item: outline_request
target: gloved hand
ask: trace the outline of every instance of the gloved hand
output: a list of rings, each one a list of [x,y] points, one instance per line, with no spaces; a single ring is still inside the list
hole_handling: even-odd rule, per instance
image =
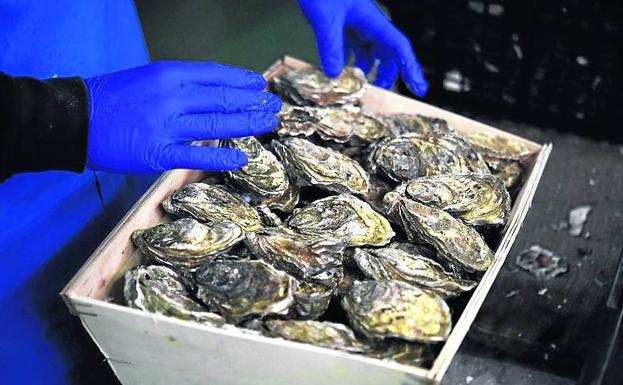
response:
[[[151,64],[114,73],[86,79],[91,108],[88,147],[87,167],[97,170],[127,173],[142,173],[178,168],[225,171],[239,169],[249,161],[244,153],[233,149],[187,145],[190,141],[259,135],[276,127],[278,123],[277,114],[282,104],[279,98],[263,90],[267,84],[262,76],[251,71],[215,63],[169,62],[156,62]]]
[[[353,52],[355,56],[354,65],[368,73],[374,64],[375,60],[379,60],[377,76],[374,84],[388,89],[395,81],[399,73],[411,91],[420,96],[424,96],[428,89],[428,85],[408,39],[395,27],[372,0],[299,0],[299,4],[315,33],[322,66],[328,75],[334,77],[340,74],[347,58]]]

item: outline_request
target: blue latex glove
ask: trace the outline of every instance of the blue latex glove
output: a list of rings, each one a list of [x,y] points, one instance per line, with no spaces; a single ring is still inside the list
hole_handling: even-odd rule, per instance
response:
[[[355,56],[354,65],[368,73],[377,59],[379,62],[375,85],[388,89],[395,81],[399,73],[410,90],[419,96],[424,96],[428,89],[428,85],[408,39],[395,27],[372,0],[299,0],[299,5],[312,27],[316,36],[321,63],[326,73],[333,77],[339,75],[345,64],[345,60],[352,52]]]
[[[167,62],[157,62],[148,65],[92,78],[86,80],[91,105],[87,166],[92,169],[112,172],[133,173],[151,172],[177,168],[226,171],[242,168],[249,161],[244,153],[235,149],[196,146],[187,145],[190,141],[259,135],[276,127],[278,123],[276,114],[281,108],[282,103],[278,97],[263,91],[267,83],[261,75],[247,70],[215,63]]]

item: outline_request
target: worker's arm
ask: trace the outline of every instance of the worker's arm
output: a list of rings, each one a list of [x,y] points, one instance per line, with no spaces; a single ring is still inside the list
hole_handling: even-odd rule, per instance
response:
[[[408,39],[399,31],[383,13],[373,0],[299,0],[300,7],[313,28],[316,37],[321,63],[328,76],[338,76],[351,52],[355,57],[354,65],[368,73],[376,61],[379,63],[375,85],[385,88],[391,87],[399,74],[410,90],[419,96],[423,96],[428,91],[428,85]]]
[[[77,171],[83,170],[86,161],[89,114],[86,84],[79,78],[51,79],[44,81],[26,77],[13,77],[0,73],[0,182],[15,173],[53,169]]]
[[[29,78],[14,78],[4,75],[0,79],[0,136],[0,181],[15,173],[54,169],[80,171],[86,166],[90,169],[124,173],[140,173],[182,168],[221,171],[239,169],[247,163],[247,156],[236,149],[190,146],[191,141],[260,135],[278,126],[277,114],[281,108],[281,99],[263,90],[267,83],[261,75],[248,70],[215,63],[159,62],[143,66],[83,80],[77,78],[40,81]]]

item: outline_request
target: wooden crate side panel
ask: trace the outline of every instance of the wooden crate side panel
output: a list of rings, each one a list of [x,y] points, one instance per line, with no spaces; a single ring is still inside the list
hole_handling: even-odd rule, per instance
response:
[[[552,148],[551,144],[545,146],[539,155],[522,191],[518,199],[510,225],[506,227],[506,232],[496,251],[493,264],[486,272],[471,297],[460,318],[433,365],[430,372],[430,378],[437,383],[441,381],[459,347],[472,324],[505,260],[523,223],[525,217],[528,211]]]
[[[266,384],[329,385],[339,384],[366,385],[390,384],[403,385],[421,385],[429,383],[426,370],[401,365],[292,342],[212,328],[157,315],[153,315],[116,305],[90,299],[70,298],[77,308],[88,306],[91,311],[91,315],[81,315],[82,320],[121,382],[125,385],[147,384],[154,385],[187,384],[234,385]]]

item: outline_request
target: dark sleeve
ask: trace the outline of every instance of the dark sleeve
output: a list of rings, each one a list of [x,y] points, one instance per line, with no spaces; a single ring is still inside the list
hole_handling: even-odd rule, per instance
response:
[[[0,182],[17,173],[50,170],[65,170],[82,172],[86,164],[89,117],[89,107],[87,89],[82,79],[76,77],[42,80],[26,77],[12,77],[0,72]]]

